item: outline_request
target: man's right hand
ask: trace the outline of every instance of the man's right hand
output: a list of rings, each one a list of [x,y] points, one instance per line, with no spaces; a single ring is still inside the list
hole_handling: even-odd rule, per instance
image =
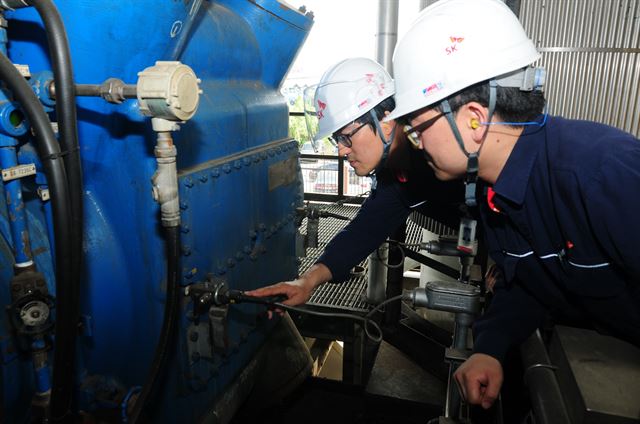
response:
[[[284,295],[288,298],[282,302],[284,305],[294,306],[306,303],[310,298],[315,288],[327,281],[331,280],[332,276],[331,271],[323,263],[316,263],[306,272],[296,280],[284,282],[245,292],[249,296],[261,297],[268,296]],[[267,311],[269,318],[273,317],[271,311]],[[283,311],[276,309],[276,311],[282,315]]]
[[[503,380],[503,371],[500,363],[495,357],[480,353],[475,353],[468,358],[455,372],[454,377],[466,401],[471,404],[480,405],[485,409],[490,408],[499,395],[500,390]]]
[[[288,298],[282,302],[283,304],[293,306],[306,303],[310,298],[315,286],[306,278],[300,278],[292,281],[282,282],[254,290],[246,291],[245,294],[250,296],[261,297],[281,295],[284,295]]]

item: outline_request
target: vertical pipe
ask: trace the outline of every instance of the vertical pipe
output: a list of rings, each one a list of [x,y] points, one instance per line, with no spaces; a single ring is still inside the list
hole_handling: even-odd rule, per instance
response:
[[[400,295],[402,292],[403,274],[404,266],[400,266],[388,269],[387,274],[387,280],[386,295],[387,299]],[[385,307],[385,313],[384,322],[388,325],[395,325],[399,322],[401,315],[401,302],[392,302]],[[399,264],[403,259],[403,255],[401,249],[397,247],[395,248],[390,248],[388,256],[388,261],[393,264]],[[391,236],[395,240],[404,242],[406,238],[406,222],[399,226]]]
[[[369,256],[367,285],[366,294],[366,301],[371,304],[377,304],[385,300],[386,284],[388,269],[388,252],[389,250],[388,243],[385,242]]]
[[[15,259],[15,266],[19,268],[27,267],[33,264],[26,219],[25,208],[22,196],[22,187],[19,179],[16,179],[4,182],[4,193],[9,216],[9,222]],[[15,145],[16,141],[10,137],[0,136],[0,168],[5,169],[14,167],[18,164]]]
[[[397,41],[398,23],[398,16],[399,0],[379,0],[378,5],[378,27],[376,35],[376,48],[375,53],[376,59],[393,77],[392,62],[393,53]]]
[[[435,3],[438,0],[420,0],[419,7],[420,10],[422,10],[427,7]]]

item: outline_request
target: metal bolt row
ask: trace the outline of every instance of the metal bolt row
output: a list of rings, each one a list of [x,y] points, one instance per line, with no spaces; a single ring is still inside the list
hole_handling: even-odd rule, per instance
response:
[[[212,169],[208,173],[203,172],[195,177],[203,184],[220,177],[222,173],[229,174],[235,169],[240,170],[243,166],[248,167],[256,163],[297,148],[297,144],[293,141],[285,145],[272,148],[265,151],[248,156],[242,158]],[[218,275],[224,275],[230,269],[235,267],[237,263],[243,261],[248,256],[251,261],[257,261],[259,255],[267,253],[267,249],[263,244],[254,249],[249,245],[245,245],[241,251],[236,252],[234,256],[227,259],[217,266],[215,273]],[[249,232],[249,238],[254,246],[259,233],[264,233],[265,239],[269,239],[287,224],[295,219],[295,205],[302,201],[302,195],[296,193],[295,202],[291,204],[292,212],[280,221],[268,228],[266,224],[260,223],[256,229]],[[185,279],[190,280],[194,278],[198,270],[195,268],[183,268],[183,275]],[[184,187],[191,189],[195,184],[194,177],[188,175],[183,181]],[[186,244],[182,246],[182,253],[186,258],[192,254],[192,247]],[[188,223],[184,222],[181,225],[181,231],[184,235],[190,233],[191,229]],[[184,211],[188,209],[189,205],[187,201],[183,200],[180,203],[180,209]]]
[[[222,173],[229,174],[234,170],[240,170],[243,166],[248,167],[252,165],[252,163],[256,163],[297,148],[295,141],[283,146],[278,146],[259,153],[244,157],[236,160],[231,163],[226,163],[221,166],[221,168],[217,167],[210,170],[207,175],[205,170],[196,178],[202,183],[208,183],[209,178],[214,179],[218,178]],[[183,183],[184,187],[189,189],[194,187],[194,179],[190,176],[184,178]],[[186,202],[183,210],[188,208]],[[298,169],[301,167],[298,163]]]

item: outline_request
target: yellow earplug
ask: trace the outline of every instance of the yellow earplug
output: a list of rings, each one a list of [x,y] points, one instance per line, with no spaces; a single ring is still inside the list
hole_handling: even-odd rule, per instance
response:
[[[472,129],[476,129],[479,128],[480,124],[480,123],[477,119],[473,118],[470,122],[470,126]]]

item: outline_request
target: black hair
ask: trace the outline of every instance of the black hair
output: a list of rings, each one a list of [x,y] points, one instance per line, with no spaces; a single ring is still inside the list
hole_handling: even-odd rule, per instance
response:
[[[374,113],[379,122],[385,117],[385,112],[391,112],[395,107],[395,101],[392,95],[385,99],[373,108]],[[354,122],[362,124],[368,124],[371,128],[373,132],[377,135],[376,125],[369,110],[367,112],[354,120]],[[341,133],[344,127],[343,127],[333,133]]]
[[[533,120],[543,112],[546,103],[543,92],[538,90],[530,91],[522,91],[516,87],[502,87],[498,86],[496,92],[496,101],[495,112],[504,122],[528,122]],[[484,81],[459,91],[448,98],[452,111],[455,112],[461,107],[470,102],[477,102],[485,107],[489,107],[489,85],[488,81]],[[442,111],[439,104],[435,109]]]

